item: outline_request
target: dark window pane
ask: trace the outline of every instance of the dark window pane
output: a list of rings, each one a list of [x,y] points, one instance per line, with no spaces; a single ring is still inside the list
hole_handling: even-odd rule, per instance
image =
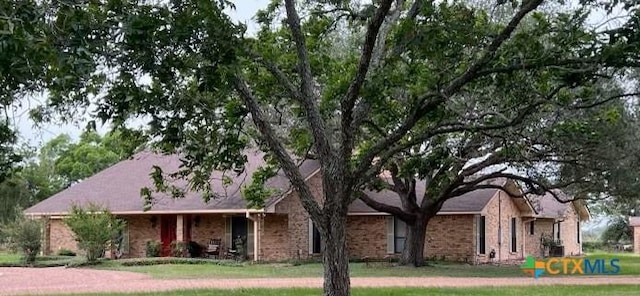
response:
[[[516,233],[517,235],[516,224],[516,218],[511,218],[511,252],[517,252],[517,245],[516,247],[517,242],[516,237],[517,239]]]
[[[407,227],[405,222],[401,220],[396,217],[394,217],[394,252],[396,253],[400,253],[403,251],[406,239],[406,237]]]
[[[530,227],[529,231],[530,235],[534,235],[535,233],[535,228],[534,230],[535,225],[535,221],[531,221],[530,223]]]
[[[481,254],[486,254],[486,230],[485,226],[486,222],[486,218],[485,216],[481,216],[479,217],[478,230],[478,253]]]
[[[322,253],[321,252],[321,240],[319,231],[315,225],[314,223],[313,228],[313,248],[312,252],[316,254]]]

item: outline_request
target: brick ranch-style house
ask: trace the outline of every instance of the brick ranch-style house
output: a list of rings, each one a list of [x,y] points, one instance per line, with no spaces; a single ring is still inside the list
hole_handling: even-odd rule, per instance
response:
[[[632,227],[632,231],[633,235],[632,240],[633,238],[633,250],[635,254],[640,254],[640,217],[629,217],[629,226]]]
[[[172,241],[193,241],[205,247],[211,239],[221,238],[223,247],[233,247],[233,238],[240,236],[246,239],[248,258],[257,261],[278,261],[294,259],[307,259],[319,255],[322,243],[319,235],[285,176],[281,173],[269,180],[265,185],[278,193],[265,202],[265,208],[249,209],[241,194],[242,186],[250,182],[252,173],[264,162],[263,153],[254,151],[246,152],[248,163],[240,175],[217,172],[212,173],[212,189],[219,196],[206,203],[200,194],[188,191],[183,198],[175,199],[166,194],[154,193],[153,205],[147,211],[140,195],[142,187],[154,188],[150,174],[156,165],[166,173],[177,172],[181,163],[178,156],[157,154],[148,151],[139,153],[104,170],[33,206],[25,211],[26,215],[45,220],[43,252],[47,254],[55,253],[62,249],[77,251],[77,245],[73,234],[63,221],[73,205],[85,206],[89,204],[101,205],[126,222],[122,247],[123,257],[145,257],[147,241],[160,240],[165,256]],[[575,206],[569,207],[562,214],[554,210],[546,214],[547,202],[553,204],[554,200],[540,202],[538,211],[527,198],[512,196],[506,192],[515,192],[519,189],[513,182],[502,180],[505,190],[485,189],[474,191],[447,201],[428,227],[425,250],[427,257],[476,263],[520,259],[529,254],[540,255],[540,234],[551,231],[550,225],[559,225],[557,234],[564,243],[572,242],[564,248],[572,254],[581,254],[579,227],[573,225],[588,218]],[[383,258],[400,253],[403,247],[406,230],[404,223],[390,215],[373,210],[357,199],[350,208],[347,224],[349,255],[354,258]],[[300,165],[299,169],[318,200],[322,195],[322,180],[318,162],[309,159]],[[389,191],[365,193],[375,199],[399,203],[399,199]],[[176,185],[185,183],[177,180]]]

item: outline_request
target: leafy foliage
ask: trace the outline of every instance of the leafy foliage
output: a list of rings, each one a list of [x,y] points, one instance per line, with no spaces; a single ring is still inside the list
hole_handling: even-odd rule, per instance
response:
[[[58,255],[61,256],[70,256],[72,257],[77,255],[76,252],[72,251],[68,249],[63,248],[59,250],[58,251]]]
[[[606,229],[602,234],[601,241],[606,244],[614,244],[624,242],[633,242],[633,230],[630,226],[626,217],[616,217],[610,221]]]
[[[11,221],[23,209],[49,197],[62,190],[71,184],[82,180],[132,155],[145,143],[145,139],[141,132],[123,128],[112,131],[103,136],[91,131],[82,134],[78,143],[74,143],[69,136],[65,134],[57,136],[46,143],[36,152],[30,149],[22,149],[17,152],[26,158],[9,178],[0,183],[0,223]]]
[[[36,257],[40,251],[42,240],[42,225],[41,221],[29,219],[21,217],[4,226],[2,230],[2,234],[7,240],[7,244],[10,248],[23,254],[26,263],[31,264],[35,262]]]
[[[33,203],[31,191],[29,190],[28,183],[18,175],[13,175],[13,176],[0,183],[0,225],[3,225],[20,217],[23,208]]]
[[[176,241],[172,241],[170,244],[171,256],[174,257],[187,257],[188,253],[188,243],[186,242]]]
[[[146,257],[160,257],[161,253],[162,245],[160,241],[155,240],[151,240],[146,242],[146,253],[145,251]]]
[[[78,243],[78,247],[86,253],[87,261],[93,262],[104,255],[105,250],[108,245],[119,233],[124,226],[125,221],[115,218],[107,209],[94,205],[88,205],[85,209],[77,206],[73,206],[68,217],[64,221],[74,234],[75,238]]]

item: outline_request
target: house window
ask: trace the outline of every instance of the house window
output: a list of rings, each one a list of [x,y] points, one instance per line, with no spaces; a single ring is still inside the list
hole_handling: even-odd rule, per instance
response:
[[[511,218],[510,228],[511,230],[511,252],[517,252],[517,242],[516,237],[517,239],[516,233],[517,235],[516,222],[516,218]]]
[[[321,252],[321,240],[320,233],[318,229],[313,222],[309,218],[309,253],[312,254],[320,254]]]
[[[478,254],[486,254],[486,217],[484,216],[478,216],[477,231],[477,236],[478,240],[477,245],[477,250]]]
[[[577,221],[577,243],[581,243],[581,230],[580,221]]]
[[[559,241],[561,237],[561,233],[560,222],[558,222],[553,224],[553,235],[554,239],[558,240]]]
[[[406,231],[407,227],[405,222],[401,220],[396,217],[394,217],[394,253],[401,253],[404,249],[405,244],[406,240]]]
[[[535,221],[530,221],[529,228],[529,233],[530,235],[534,235],[535,233]]]

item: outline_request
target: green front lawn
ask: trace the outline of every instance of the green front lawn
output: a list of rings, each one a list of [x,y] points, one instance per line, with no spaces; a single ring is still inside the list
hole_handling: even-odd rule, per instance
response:
[[[636,254],[630,253],[592,253],[587,256],[587,258],[592,259],[604,259],[606,264],[608,265],[611,259],[619,259],[620,271],[619,275],[640,275],[640,256]]]
[[[19,262],[21,259],[21,255],[19,254],[14,253],[0,252],[0,264],[10,263]]]
[[[322,277],[322,265],[318,263],[313,263],[297,265],[285,264],[243,264],[239,266],[234,266],[210,264],[175,264],[132,266],[122,266],[119,261],[108,261],[96,268],[144,273],[156,278],[254,278],[277,277]],[[352,277],[387,277],[391,276],[410,277],[446,276],[455,277],[525,277],[526,275],[520,270],[519,266],[503,266],[481,265],[476,266],[456,263],[435,263],[431,266],[418,268],[397,266],[383,263],[372,263],[368,266],[363,263],[351,263],[350,268]],[[587,255],[587,259],[604,259],[607,266],[612,258],[618,258],[621,269],[620,275],[640,275],[640,256],[625,253],[619,254],[602,253]]]
[[[630,285],[601,285],[599,286],[546,286],[512,287],[472,288],[354,288],[351,295],[358,296],[417,296],[421,295],[442,296],[459,296],[474,295],[485,296],[555,296],[588,295],[627,296],[637,295],[639,287]],[[294,289],[249,289],[227,290],[182,290],[167,292],[139,293],[131,294],[91,294],[94,295],[127,295],[148,296],[153,295],[162,296],[195,295],[257,296],[310,296],[321,295],[321,289],[304,289],[296,288]]]
[[[39,267],[47,267],[64,266],[70,264],[75,264],[80,263],[84,261],[84,257],[70,256],[37,256],[36,261],[32,266]],[[26,264],[23,259],[21,254],[18,253],[0,252],[0,267],[10,267],[25,266]]]
[[[245,264],[241,266],[230,266],[211,264],[171,264],[136,266],[123,266],[117,261],[110,261],[96,267],[97,268],[144,273],[156,278],[257,278],[280,277],[322,277],[323,273],[322,265],[318,263],[313,263],[297,265],[285,264]],[[474,266],[465,264],[445,263],[439,263],[432,266],[418,268],[397,266],[380,263],[373,263],[368,266],[363,263],[351,263],[350,268],[352,277],[417,277],[440,276],[469,277],[520,277],[525,276],[517,266]]]

